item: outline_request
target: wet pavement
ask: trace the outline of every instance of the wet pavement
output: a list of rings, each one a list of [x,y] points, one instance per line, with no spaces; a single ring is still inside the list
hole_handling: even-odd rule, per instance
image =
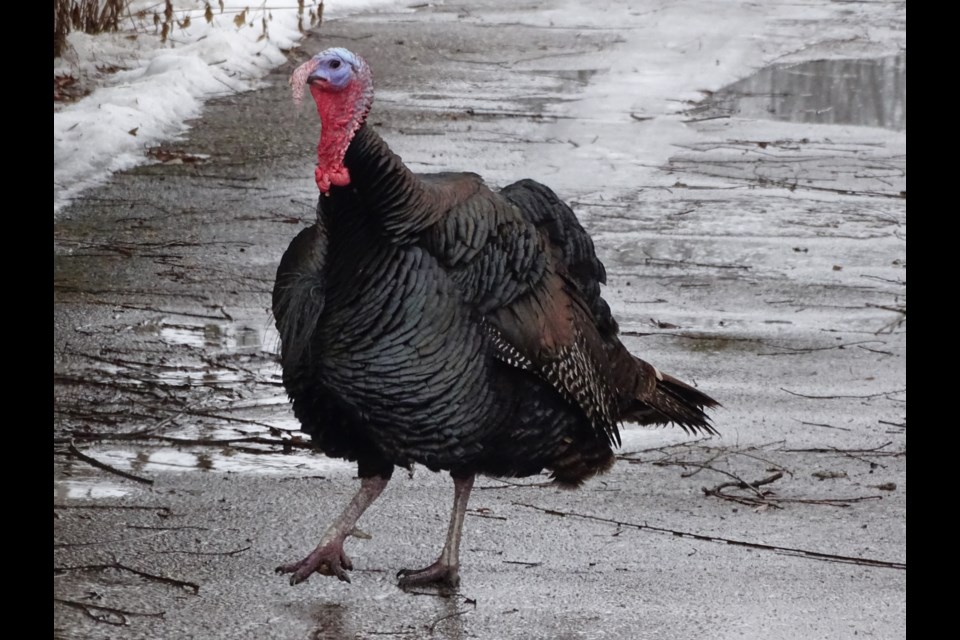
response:
[[[168,161],[117,175],[55,219],[54,624],[57,638],[898,638],[906,635],[906,230],[904,9],[815,1],[799,15],[777,4],[737,6],[748,47],[677,31],[674,23],[697,13],[672,15],[676,5],[605,2],[603,12],[481,0],[430,5],[328,23],[269,78],[269,88],[212,102],[184,140],[163,146]],[[497,186],[525,176],[541,179],[571,203],[593,237],[610,276],[605,292],[633,352],[701,387],[725,405],[714,416],[722,438],[691,439],[675,429],[626,428],[621,462],[576,493],[543,486],[544,477],[505,482],[482,478],[469,504],[458,594],[407,594],[395,587],[395,571],[430,563],[441,547],[453,488],[449,478],[420,469],[397,477],[359,524],[370,536],[347,541],[356,568],[350,585],[317,576],[294,588],[272,568],[305,554],[356,488],[353,466],[309,452],[281,390],[269,303],[275,266],[291,237],[312,219],[317,194],[312,180],[317,124],[310,108],[295,114],[284,80],[295,64],[326,46],[347,46],[366,56],[376,74],[377,100],[370,121],[415,170],[473,169]],[[695,86],[660,96],[644,90],[642,78],[749,54],[755,58],[724,87]],[[94,467],[68,448],[77,451],[139,480]],[[657,51],[657,65],[647,64],[638,52]]]

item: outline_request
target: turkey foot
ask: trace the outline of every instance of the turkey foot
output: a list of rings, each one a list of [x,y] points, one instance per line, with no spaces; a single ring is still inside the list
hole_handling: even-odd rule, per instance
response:
[[[437,561],[425,568],[418,570],[401,569],[397,574],[400,588],[406,588],[412,586],[434,584],[439,586],[454,587],[459,586],[459,550],[463,524],[467,502],[476,476],[471,475],[464,477],[454,477],[454,500],[448,532],[445,544],[440,556]]]
[[[304,581],[313,573],[330,576],[336,576],[339,580],[351,583],[350,576],[345,572],[353,568],[352,563],[343,550],[342,540],[335,540],[318,547],[305,558],[298,562],[282,565],[276,568],[276,574],[291,573],[290,584],[296,585]]]
[[[353,568],[352,563],[343,548],[344,539],[354,530],[357,521],[364,511],[380,494],[388,483],[389,477],[380,476],[362,478],[360,488],[344,511],[329,528],[316,548],[305,558],[299,562],[283,565],[276,568],[276,574],[291,573],[290,584],[296,585],[304,581],[313,573],[337,577],[340,581],[351,582],[346,572]]]
[[[440,559],[425,568],[417,570],[401,569],[397,574],[399,586],[403,588],[424,585],[435,585],[456,588],[460,583],[458,567],[445,564]]]

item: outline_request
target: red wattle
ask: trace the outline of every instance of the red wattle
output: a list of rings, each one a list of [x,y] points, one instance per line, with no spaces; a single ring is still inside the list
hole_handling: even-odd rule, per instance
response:
[[[315,175],[318,187],[322,193],[328,193],[332,186],[346,186],[350,184],[350,173],[343,164],[343,160],[352,138],[362,121],[362,115],[358,115],[358,107],[363,91],[357,82],[340,91],[331,90],[329,86],[319,83],[310,84],[310,90],[315,100],[322,127],[317,149],[318,160]]]

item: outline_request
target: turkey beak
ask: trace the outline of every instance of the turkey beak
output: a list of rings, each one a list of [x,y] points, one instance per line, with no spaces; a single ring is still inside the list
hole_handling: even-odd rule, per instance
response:
[[[330,83],[330,79],[325,71],[321,68],[317,68],[307,77],[307,84],[313,86],[322,86]]]

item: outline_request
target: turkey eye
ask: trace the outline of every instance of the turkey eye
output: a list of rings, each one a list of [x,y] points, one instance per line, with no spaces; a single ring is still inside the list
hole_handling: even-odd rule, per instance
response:
[[[339,60],[332,60],[330,63],[330,68],[335,69],[339,68],[341,64]]]

